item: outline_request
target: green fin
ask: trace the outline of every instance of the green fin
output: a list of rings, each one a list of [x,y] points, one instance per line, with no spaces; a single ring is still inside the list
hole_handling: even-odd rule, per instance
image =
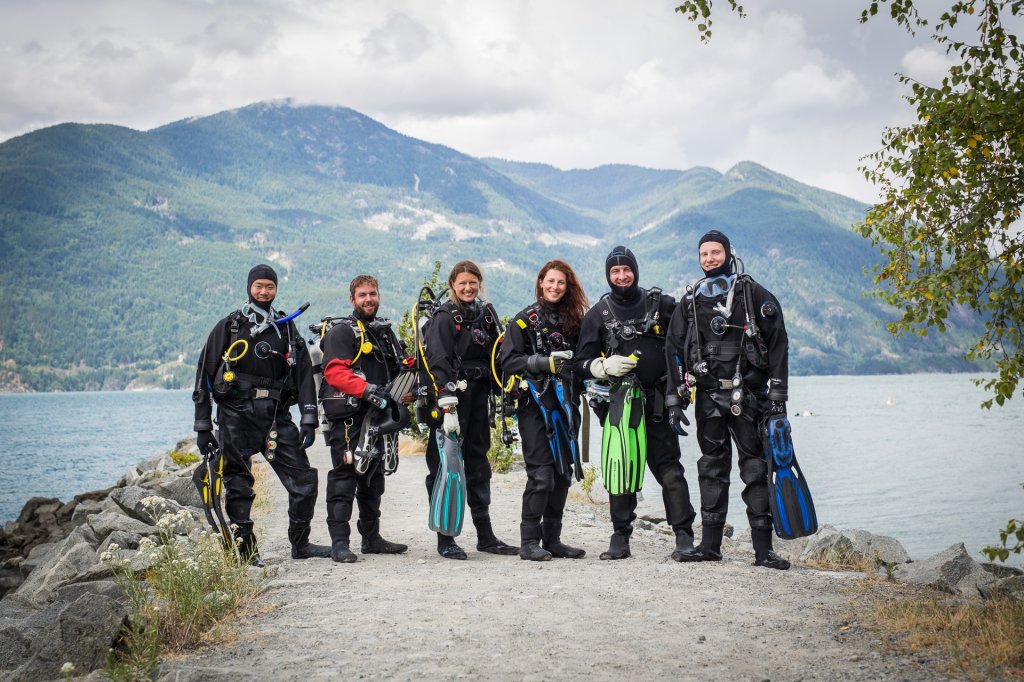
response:
[[[609,410],[605,420],[602,437],[601,467],[603,483],[609,494],[623,494],[636,492],[642,489],[646,465],[646,431],[644,410],[645,402],[643,389],[631,378],[627,378],[612,392]]]
[[[461,450],[458,439],[438,429],[436,434],[440,460],[440,464],[430,500],[428,522],[430,530],[452,537],[458,536],[461,532],[466,502],[466,481]]]

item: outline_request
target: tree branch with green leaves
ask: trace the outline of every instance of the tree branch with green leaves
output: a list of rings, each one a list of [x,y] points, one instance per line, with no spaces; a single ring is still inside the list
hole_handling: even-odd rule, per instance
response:
[[[901,316],[886,326],[891,334],[927,335],[931,329],[944,333],[951,315],[973,314],[984,322],[984,332],[964,354],[967,360],[993,359],[999,375],[981,382],[992,395],[982,406],[1002,405],[1015,394],[1024,375],[1024,239],[1020,215],[1024,201],[1024,51],[1017,36],[1006,29],[1006,22],[1024,16],[1024,0],[961,0],[953,3],[931,24],[911,0],[875,0],[860,13],[860,24],[869,21],[887,7],[890,19],[913,35],[925,29],[953,62],[940,84],[924,84],[902,74],[896,77],[911,90],[906,99],[917,115],[913,124],[888,128],[883,132],[881,149],[864,157],[861,172],[879,189],[879,200],[855,229],[879,248],[887,260],[873,269],[875,296],[895,307]],[[675,9],[696,24],[700,40],[711,39],[712,0],[689,0]],[[733,0],[728,0],[730,10],[744,17],[744,9]]]

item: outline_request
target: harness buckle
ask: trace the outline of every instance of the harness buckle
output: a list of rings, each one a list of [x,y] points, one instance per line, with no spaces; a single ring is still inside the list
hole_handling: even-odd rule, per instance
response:
[[[270,390],[263,388],[253,389],[253,398],[255,399],[270,398]]]

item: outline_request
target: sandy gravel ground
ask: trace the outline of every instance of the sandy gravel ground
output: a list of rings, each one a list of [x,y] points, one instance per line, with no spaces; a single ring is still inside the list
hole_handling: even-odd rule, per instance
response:
[[[435,536],[427,530],[424,458],[410,455],[387,481],[381,529],[385,538],[411,545],[407,554],[396,556],[361,556],[356,564],[337,564],[328,559],[291,560],[287,541],[284,491],[274,480],[272,507],[260,521],[262,554],[272,567],[258,612],[239,621],[233,642],[163,662],[157,676],[165,680],[265,679],[272,680],[385,679],[633,680],[662,679],[791,680],[936,679],[929,660],[890,653],[860,621],[869,596],[859,585],[862,574],[824,571],[798,566],[784,573],[752,566],[753,553],[741,548],[727,549],[724,563],[679,564],[669,560],[673,540],[655,530],[636,530],[631,543],[633,559],[611,562],[598,560],[611,531],[606,509],[569,500],[562,539],[587,550],[586,559],[530,562],[475,552],[475,532],[469,522],[459,542],[470,553],[469,561],[448,561],[437,556]],[[497,535],[509,543],[517,543],[523,472],[493,477],[491,513]],[[323,510],[329,453],[320,442],[308,452],[320,472],[321,492],[312,536],[315,542],[329,544]],[[656,511],[655,501],[646,500],[643,508]],[[360,541],[353,522],[354,550]]]

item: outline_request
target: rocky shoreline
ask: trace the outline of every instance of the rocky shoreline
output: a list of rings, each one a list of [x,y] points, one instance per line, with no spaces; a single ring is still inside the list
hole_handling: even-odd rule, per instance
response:
[[[0,673],[15,679],[52,679],[61,677],[61,666],[70,661],[81,675],[102,666],[110,649],[116,645],[128,612],[109,568],[99,557],[113,542],[123,549],[136,571],[146,570],[145,559],[134,552],[143,537],[159,535],[141,501],[152,494],[164,498],[170,511],[185,509],[194,517],[196,529],[205,524],[199,497],[190,478],[195,465],[180,466],[166,453],[144,461],[129,470],[112,488],[81,494],[65,504],[56,499],[32,498],[17,518],[0,530],[0,601]],[[986,599],[1002,593],[1024,600],[1024,571],[1009,566],[976,562],[959,543],[922,561],[912,562],[899,541],[860,530],[841,530],[825,525],[812,537],[787,542],[776,539],[777,551],[799,565],[834,569],[840,567],[876,573],[893,580],[927,587],[970,599]],[[636,540],[672,535],[664,519],[649,514],[637,520]],[[745,553],[750,544],[746,532],[735,538],[728,537],[724,549],[730,554]],[[594,525],[603,523],[600,499],[590,506]],[[177,452],[196,451],[190,438],[177,443]]]
[[[62,677],[61,667],[70,661],[80,674],[102,667],[109,652],[117,643],[128,613],[120,589],[114,582],[110,566],[99,558],[113,542],[120,546],[136,572],[148,568],[145,557],[136,552],[143,537],[159,536],[142,501],[153,494],[165,499],[165,508],[172,512],[185,508],[194,517],[196,529],[204,522],[200,499],[190,477],[195,465],[183,466],[175,463],[168,452],[149,458],[130,468],[112,488],[79,494],[66,504],[55,498],[31,498],[23,508],[18,518],[0,529],[0,655],[0,673],[12,679],[54,679]],[[175,452],[195,452],[194,440],[186,439],[176,445]]]

